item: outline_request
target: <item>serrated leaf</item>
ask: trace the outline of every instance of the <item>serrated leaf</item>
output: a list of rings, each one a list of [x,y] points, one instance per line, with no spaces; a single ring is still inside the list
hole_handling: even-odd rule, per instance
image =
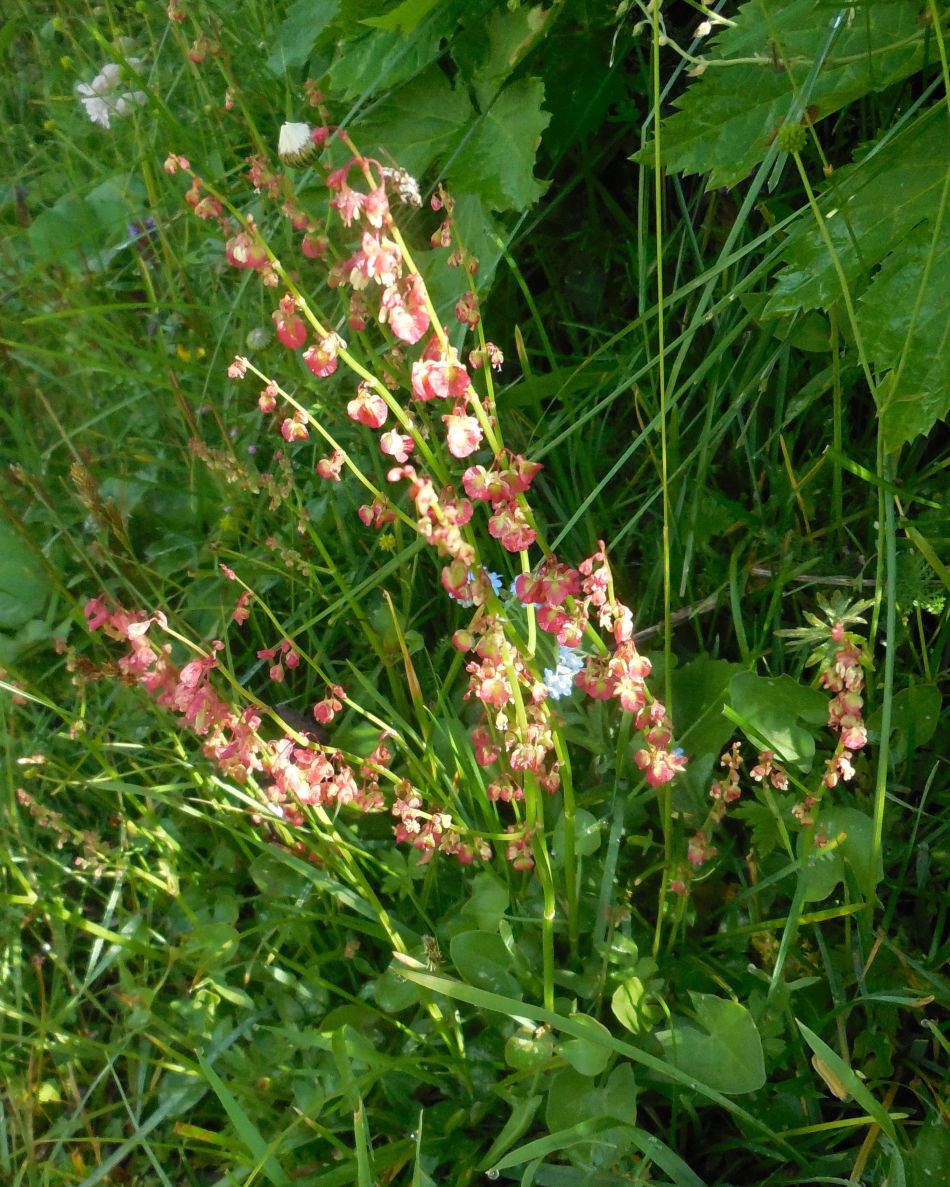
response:
[[[349,100],[363,99],[368,95],[415,80],[434,63],[443,51],[443,39],[453,28],[450,21],[442,19],[441,23],[429,19],[408,37],[397,30],[361,28],[357,35],[340,43],[328,76],[328,89],[337,97]],[[404,110],[404,117],[417,119],[430,112],[437,113],[438,99],[430,99],[429,103]],[[447,15],[439,8],[436,15],[443,18]]]
[[[426,15],[438,4],[441,0],[404,0],[401,4],[384,15],[362,18],[360,23],[372,27],[389,30],[395,30],[405,34],[412,33]]]
[[[765,805],[752,801],[747,801],[730,808],[730,816],[743,821],[751,830],[751,846],[759,859],[766,857],[782,843],[782,836],[774,813]]]
[[[340,0],[297,0],[289,9],[275,36],[272,50],[267,63],[268,69],[276,75],[299,68],[307,60],[321,36],[327,31],[339,14]]]
[[[828,21],[835,11],[821,0],[750,0],[735,14],[734,25],[703,44],[702,53],[711,64],[675,103],[681,110],[665,121],[661,131],[662,162],[671,170],[688,173],[710,173],[709,188],[736,184],[765,157],[775,130],[798,102],[816,106],[821,119],[870,92],[880,90],[918,70],[924,60],[927,32],[918,22],[914,4],[868,4],[855,9],[834,38]],[[802,93],[816,59],[828,51],[832,47],[809,93]],[[653,163],[652,143],[633,158],[645,164]]]
[[[939,241],[934,245],[930,224],[921,225],[899,243],[863,296],[857,314],[867,353],[877,366],[892,369],[877,388],[878,411],[882,424],[885,448],[890,452],[928,431],[950,411],[950,284],[946,281],[950,270],[950,222],[945,222]],[[927,281],[923,294],[920,287],[926,274]],[[946,154],[945,167],[950,165],[950,154]]]
[[[766,1080],[762,1045],[758,1030],[750,1012],[738,1002],[692,991],[690,995],[696,1014],[696,1023],[681,1019],[674,1019],[672,1028],[656,1035],[674,1066],[724,1093],[735,1095],[753,1091],[761,1087]]]
[[[825,225],[848,288],[861,287],[872,271],[921,223],[931,223],[937,212],[950,158],[950,131],[946,109],[941,105],[932,109],[875,153],[833,175],[824,200]],[[786,267],[781,271],[765,311],[767,316],[833,305],[842,294],[835,259],[830,256],[820,229],[804,221],[788,238],[784,252]]]
[[[487,47],[483,45],[472,70],[472,78],[479,102],[488,103],[495,93],[546,30],[549,21],[557,10],[553,7],[545,10],[540,4],[532,7],[520,7],[513,12],[499,8],[491,13],[486,29]]]
[[[369,155],[376,155],[384,162],[394,162],[417,177],[422,175],[436,157],[445,158],[460,138],[473,113],[470,101],[462,90],[454,90],[442,71],[433,68],[399,89],[378,106],[361,122],[358,134],[360,150]]]
[[[484,116],[459,158],[450,169],[450,185],[482,197],[490,208],[497,211],[522,210],[537,200],[547,187],[534,178],[533,172],[538,142],[551,117],[541,107],[544,97],[543,83],[538,78],[525,78],[507,87],[498,97]]]

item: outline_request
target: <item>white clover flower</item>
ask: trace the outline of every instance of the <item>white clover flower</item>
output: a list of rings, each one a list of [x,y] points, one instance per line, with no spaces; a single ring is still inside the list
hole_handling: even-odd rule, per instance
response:
[[[147,97],[144,92],[123,90],[123,68],[115,63],[106,63],[90,84],[77,84],[76,91],[90,121],[109,130],[112,118],[123,118],[129,115],[135,107],[146,103]],[[128,58],[128,65],[137,71],[142,64],[140,58]]]

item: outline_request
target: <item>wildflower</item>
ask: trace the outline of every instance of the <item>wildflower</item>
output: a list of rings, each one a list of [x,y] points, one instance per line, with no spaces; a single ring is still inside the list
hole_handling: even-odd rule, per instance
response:
[[[497,507],[488,522],[488,529],[491,536],[499,541],[507,551],[515,552],[524,551],[534,543],[536,532],[529,524],[522,508],[513,501]]]
[[[144,105],[148,97],[141,91],[121,90],[123,83],[123,67],[114,63],[106,63],[90,84],[77,84],[76,91],[90,121],[107,130],[111,127],[111,119],[127,117],[136,106]],[[128,65],[136,70],[142,64],[139,58],[128,58]]]
[[[455,457],[460,459],[468,456],[478,449],[483,439],[483,432],[476,418],[472,416],[455,413],[441,417],[446,427],[447,446],[450,453]]]
[[[430,319],[425,300],[425,291],[418,276],[412,273],[386,288],[382,294],[379,315],[380,322],[384,324],[388,321],[393,334],[401,341],[411,345],[419,341],[429,328]],[[355,301],[351,301],[350,317],[353,318]]]
[[[414,448],[414,442],[411,436],[402,433],[394,429],[382,434],[379,442],[381,451],[386,455],[393,457],[398,463],[405,463]]]
[[[273,318],[278,338],[283,345],[289,349],[294,350],[300,349],[306,340],[306,327],[302,319],[296,311],[297,305],[296,300],[290,293],[280,300],[278,311],[274,311]]]
[[[347,403],[347,413],[350,418],[371,428],[378,429],[385,424],[388,414],[388,410],[383,398],[363,380],[358,387],[356,397]]]
[[[584,657],[575,650],[561,645],[558,651],[558,663],[554,669],[545,669],[543,674],[544,684],[549,696],[557,700],[572,694],[575,684],[575,679],[585,662]]]
[[[313,138],[311,126],[307,123],[295,122],[285,122],[280,129],[278,144],[278,156],[283,164],[298,167],[306,165],[317,155],[318,147]]]
[[[347,347],[344,341],[337,333],[330,333],[315,346],[309,347],[303,354],[304,361],[311,372],[319,378],[324,378],[333,374],[338,366],[338,352]]]
[[[332,481],[341,481],[341,471],[346,459],[345,453],[337,448],[328,458],[324,458],[317,462],[316,472],[320,477]]]

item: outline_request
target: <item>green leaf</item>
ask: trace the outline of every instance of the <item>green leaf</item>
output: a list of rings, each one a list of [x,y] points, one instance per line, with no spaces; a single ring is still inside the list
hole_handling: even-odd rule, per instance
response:
[[[731,680],[745,670],[740,665],[702,655],[672,673],[672,707],[674,721],[689,723],[681,741],[691,758],[710,753],[717,759],[733,731],[733,724],[722,714],[723,703],[728,699],[728,691]]]
[[[818,690],[809,688],[786,675],[773,678],[762,677],[750,672],[742,672],[730,682],[731,707],[754,736],[749,739],[756,745],[761,741],[775,751],[782,762],[795,764],[806,771],[811,768],[816,744],[812,733],[796,723],[800,720],[823,726],[827,719],[827,696]]]
[[[474,876],[471,895],[460,911],[462,918],[468,922],[470,927],[473,922],[478,930],[490,932],[497,932],[499,921],[504,917],[509,905],[509,893],[507,887],[496,874],[489,870],[484,870]]]
[[[859,887],[864,888],[871,883],[870,858],[873,848],[873,822],[870,817],[856,809],[843,806],[833,806],[821,810],[819,825],[822,833],[830,843],[820,848],[814,845],[812,829],[799,834],[797,851],[802,864],[802,874],[805,879],[805,901],[814,902],[826,898],[844,878],[846,863],[852,870]],[[880,854],[874,881],[879,881],[883,871]]]
[[[6,522],[0,521],[0,630],[15,631],[42,613],[50,593],[50,584],[46,574],[20,536]]]
[[[499,935],[480,931],[470,931],[458,934],[450,941],[450,953],[453,964],[461,977],[470,984],[490,992],[516,998],[522,997],[522,989],[510,970],[511,958],[503,941]]]
[[[795,1151],[785,1140],[778,1136],[762,1118],[743,1108],[721,1092],[701,1080],[693,1079],[674,1065],[617,1038],[605,1031],[601,1038],[579,1024],[578,1015],[564,1016],[537,1006],[485,991],[442,976],[432,975],[403,957],[401,975],[417,984],[455,1000],[510,1018],[514,1015],[549,1025],[553,1030],[582,1039],[601,1042],[607,1049],[642,1067],[709,1100],[753,1130],[762,1134],[788,1157],[795,1159]]]
[[[950,285],[946,282],[950,269],[950,219],[945,219],[940,239],[934,244],[932,228],[928,222],[917,227],[905,239],[894,242],[894,249],[862,297],[856,314],[868,355],[878,367],[891,369],[879,385],[876,393],[886,449],[892,451],[921,434],[925,434],[950,411]],[[950,169],[950,152],[944,156],[944,167]]]
[[[442,24],[429,19],[408,38],[397,30],[361,30],[356,36],[340,42],[328,78],[327,88],[335,97],[351,100],[364,100],[369,95],[415,80],[440,57],[445,36],[454,30],[441,7],[435,11]],[[436,112],[437,101],[404,110],[404,117],[411,122]],[[366,152],[361,133],[359,145]],[[429,76],[433,80],[438,72],[433,70]]]
[[[418,988],[401,978],[391,966],[377,980],[373,989],[373,996],[379,1008],[387,1014],[396,1014],[417,1004],[419,1000]]]
[[[590,1042],[582,1037],[561,1041],[558,1052],[578,1074],[587,1077],[598,1075],[605,1067],[609,1059],[609,1050],[599,1041]],[[598,1021],[584,1014],[576,1014],[572,1016],[574,1022],[597,1036],[609,1036],[609,1031]]]
[[[897,135],[859,161],[833,174],[822,199],[826,230],[849,289],[864,283],[876,267],[921,223],[932,223],[938,209],[948,164],[948,116],[943,106],[932,108]],[[793,312],[800,309],[829,308],[842,296],[835,260],[829,256],[822,233],[811,221],[802,221],[789,236],[783,253],[786,261],[765,311],[767,315]]]
[[[485,114],[459,158],[448,170],[451,187],[480,195],[491,209],[498,211],[523,210],[541,196],[547,186],[534,179],[533,172],[538,143],[550,117],[541,107],[544,96],[543,82],[536,78],[526,78],[513,83],[503,91]]]
[[[761,1039],[751,1013],[738,1002],[692,991],[690,995],[696,1014],[697,1024],[683,1019],[674,1019],[670,1030],[658,1032],[656,1036],[662,1044],[671,1063],[680,1070],[703,1081],[723,1093],[734,1095],[755,1091],[765,1083],[765,1067]]]
[[[360,150],[385,162],[392,161],[418,177],[437,159],[448,157],[474,112],[463,90],[454,90],[442,71],[434,67],[399,89],[376,107],[361,123],[358,134]]]
[[[543,1151],[539,1148],[534,1156],[575,1145],[576,1138],[596,1136],[596,1142],[585,1141],[576,1152],[576,1161],[596,1165],[608,1159],[615,1159],[631,1142],[629,1130],[637,1120],[637,1088],[633,1070],[629,1063],[620,1063],[610,1074],[604,1086],[594,1087],[588,1077],[572,1069],[563,1069],[551,1081],[545,1115],[552,1141],[551,1149]],[[528,1151],[532,1143],[518,1151],[513,1151],[505,1161],[505,1165],[516,1165],[532,1156]]]
[[[775,132],[786,117],[800,118],[803,105],[814,105],[822,119],[871,91],[878,91],[915,72],[923,63],[928,36],[913,4],[867,4],[850,10],[850,16],[833,37],[828,22],[834,10],[821,0],[751,0],[736,13],[734,25],[702,44],[701,52],[711,65],[674,103],[681,110],[663,122],[660,139],[662,164],[673,171],[709,174],[708,188],[737,184],[765,157]],[[829,53],[809,92],[804,89],[816,60]],[[633,158],[643,164],[652,164],[654,151],[651,143]]]
[[[272,74],[278,75],[297,69],[305,63],[317,43],[326,33],[339,14],[341,0],[297,0],[290,7],[284,20],[278,29],[267,65]]]
[[[659,1010],[646,1004],[647,988],[639,977],[631,976],[621,983],[614,992],[611,999],[611,1010],[617,1020],[628,1030],[635,1034],[648,1030],[655,1024]]]
[[[821,1060],[859,1105],[860,1104],[894,1143],[898,1140],[894,1124],[889,1114],[845,1061],[817,1035],[798,1019],[795,1020],[803,1036],[815,1055]]]
[[[903,762],[914,748],[922,746],[931,740],[939,723],[942,697],[936,685],[920,684],[903,689],[893,698],[891,712],[891,758],[894,763]],[[884,711],[879,708],[867,720],[868,729],[879,734]]]
[[[546,32],[548,23],[556,13],[555,6],[545,10],[541,4],[532,7],[520,6],[513,11],[499,7],[492,12],[485,33],[485,41],[475,43],[474,49],[466,53],[466,45],[460,45],[458,55],[464,68],[468,64],[479,102],[487,106],[520,62]],[[472,57],[472,63],[465,62],[468,57]]]
[[[574,809],[574,827],[575,831],[574,844],[575,853],[582,857],[590,856],[597,852],[602,842],[603,824],[599,819],[584,809]],[[555,824],[553,839],[554,860],[558,863],[563,863],[565,852],[565,839],[566,817],[563,811]]]
[[[907,1159],[908,1181],[910,1187],[929,1187],[940,1182],[950,1164],[950,1125],[938,1115],[918,1131],[914,1147]]]
[[[363,18],[360,23],[372,27],[388,30],[392,30],[407,34],[412,33],[427,14],[438,4],[441,0],[404,0],[400,5],[383,15]]]
[[[221,1103],[238,1137],[257,1164],[264,1177],[275,1187],[292,1187],[290,1178],[270,1152],[270,1148],[257,1127],[247,1114],[237,1099],[208,1061],[199,1054],[197,1060],[205,1079]]]

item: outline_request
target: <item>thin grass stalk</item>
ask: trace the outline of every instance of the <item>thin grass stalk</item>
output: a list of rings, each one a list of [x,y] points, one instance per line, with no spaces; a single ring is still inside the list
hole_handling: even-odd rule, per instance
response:
[[[657,382],[659,393],[659,416],[662,506],[662,566],[664,643],[664,698],[668,711],[672,712],[672,679],[670,525],[672,516],[668,467],[666,357],[664,311],[663,244],[663,179],[661,149],[662,142],[660,112],[661,92],[660,63],[660,3],[652,5],[651,65],[653,90],[654,154],[654,219],[657,283]],[[664,864],[660,887],[653,950],[655,956],[660,949],[664,907],[672,862],[672,791],[668,784],[657,790],[664,849]]]

